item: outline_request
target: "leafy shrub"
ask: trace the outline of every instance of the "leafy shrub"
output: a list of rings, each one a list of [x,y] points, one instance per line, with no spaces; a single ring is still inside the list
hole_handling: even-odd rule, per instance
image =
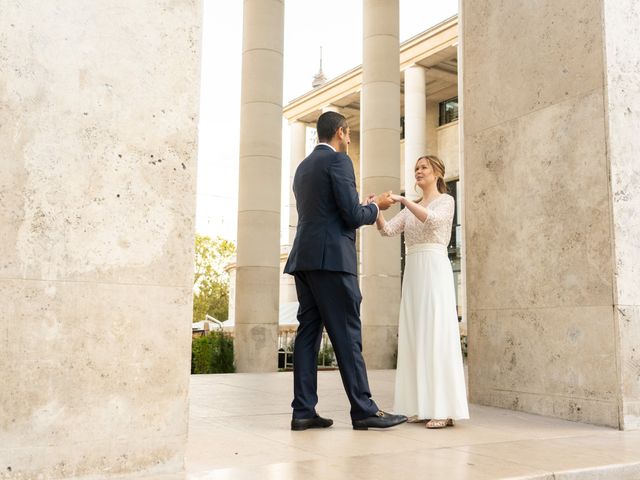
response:
[[[234,361],[233,338],[227,333],[220,331],[212,331],[208,335],[193,339],[192,344],[191,374],[232,373],[235,371]]]
[[[331,367],[335,365],[335,355],[333,347],[327,342],[323,346],[320,350],[318,355],[317,362],[317,366],[322,366]]]

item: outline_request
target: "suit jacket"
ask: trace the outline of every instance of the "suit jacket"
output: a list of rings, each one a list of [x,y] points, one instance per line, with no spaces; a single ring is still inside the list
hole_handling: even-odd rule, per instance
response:
[[[325,270],[357,274],[357,263],[355,241],[355,230],[364,224],[374,224],[379,209],[373,204],[362,206],[356,189],[354,169],[350,158],[345,153],[335,152],[328,146],[318,145],[310,155],[301,162],[296,171],[293,183],[293,189],[296,200],[298,215],[298,224],[295,239],[283,272],[292,274],[298,271]]]

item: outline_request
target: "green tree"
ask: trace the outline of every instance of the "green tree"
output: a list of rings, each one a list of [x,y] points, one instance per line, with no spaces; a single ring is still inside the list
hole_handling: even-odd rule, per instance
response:
[[[218,236],[215,240],[208,236],[196,234],[195,243],[195,267],[193,313],[193,321],[205,320],[206,313],[220,320],[226,320],[228,316],[229,296],[229,276],[224,268],[236,251],[235,244]]]

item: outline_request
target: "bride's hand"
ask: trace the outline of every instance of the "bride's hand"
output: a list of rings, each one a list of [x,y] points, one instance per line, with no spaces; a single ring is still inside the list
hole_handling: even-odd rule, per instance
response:
[[[395,203],[404,203],[402,202],[406,199],[403,196],[395,194],[391,194],[390,197],[394,202]]]

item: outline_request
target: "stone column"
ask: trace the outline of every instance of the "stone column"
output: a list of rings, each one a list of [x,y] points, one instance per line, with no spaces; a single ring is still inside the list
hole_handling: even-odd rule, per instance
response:
[[[640,218],[640,164],[640,92],[639,9],[634,1],[595,0],[559,3],[508,2],[499,4],[462,0],[463,127],[469,351],[470,400],[474,402],[626,429],[640,427]]]
[[[404,149],[405,197],[416,201],[420,196],[414,187],[414,168],[417,158],[427,153],[427,141],[426,137],[427,125],[426,94],[426,69],[418,65],[414,65],[405,70],[404,91],[404,124],[405,128]]]
[[[322,108],[322,113],[325,113],[330,111],[332,112],[341,113],[341,111],[340,107],[333,105],[327,105]]]
[[[296,202],[292,187],[295,172],[301,161],[305,158],[306,148],[306,124],[296,121],[290,124],[290,132],[291,136],[290,141],[290,170],[289,193],[289,244],[292,245],[294,240],[297,226],[298,217],[296,207]]]
[[[235,319],[235,358],[237,372],[275,371],[277,367],[277,350],[279,285],[281,161],[284,4],[283,0],[244,0],[241,106],[241,127],[238,214],[238,238]]]
[[[399,52],[399,0],[363,0],[363,82],[361,116],[361,149],[362,192],[379,192],[389,190],[400,192],[400,93]],[[394,368],[397,348],[397,328],[400,291],[400,238],[382,238],[374,226],[364,227],[361,233],[362,255],[361,287],[363,296],[362,310],[364,355],[369,368]],[[400,210],[397,205],[384,213],[389,219]]]
[[[179,13],[157,0],[94,2],[44,2],[40,1],[3,2],[0,48],[0,152],[0,326],[0,477],[5,479],[89,477],[94,478],[157,476],[181,471],[187,437],[188,397],[192,319],[196,154],[200,68],[201,2],[180,2]]]

